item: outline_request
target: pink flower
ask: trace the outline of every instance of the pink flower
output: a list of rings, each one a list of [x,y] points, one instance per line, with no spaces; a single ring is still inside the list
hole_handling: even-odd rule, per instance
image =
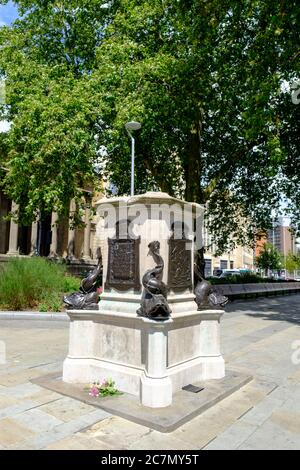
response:
[[[99,391],[97,387],[96,386],[92,386],[90,390],[89,395],[93,397],[98,397],[99,395]]]

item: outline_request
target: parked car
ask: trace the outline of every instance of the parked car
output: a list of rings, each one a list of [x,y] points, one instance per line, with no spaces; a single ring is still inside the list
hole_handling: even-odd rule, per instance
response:
[[[223,269],[215,268],[213,273],[213,277],[223,278],[227,278],[233,276],[240,276],[241,274],[240,270],[236,269]]]
[[[220,276],[224,270],[219,268],[215,268],[213,271],[213,277],[220,277]]]
[[[218,277],[222,278],[226,278],[234,276],[241,276],[241,272],[239,270],[235,269],[225,269],[227,270],[223,270],[222,274]]]

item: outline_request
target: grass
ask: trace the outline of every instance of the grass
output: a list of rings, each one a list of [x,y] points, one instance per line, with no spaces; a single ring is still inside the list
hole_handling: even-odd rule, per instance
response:
[[[68,275],[64,266],[37,257],[35,258],[22,259],[20,258],[12,259],[5,263],[0,268],[0,309],[12,311],[33,310],[37,310],[41,312],[52,311],[61,311],[63,306],[62,296],[65,294],[79,290],[80,283],[79,279]]]

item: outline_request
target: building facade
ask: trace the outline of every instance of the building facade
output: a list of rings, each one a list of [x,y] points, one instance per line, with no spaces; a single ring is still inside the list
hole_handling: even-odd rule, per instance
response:
[[[210,235],[207,230],[204,230],[204,246],[211,247],[206,251],[205,256],[205,273],[206,277],[212,276],[215,270],[220,269],[236,269],[255,270],[255,251],[249,247],[245,246],[240,246],[236,248],[230,252],[217,257],[213,254],[216,251],[212,241],[212,237]]]
[[[93,204],[102,196],[98,194],[93,201],[87,194],[82,221],[86,227],[73,229],[69,225],[69,220],[76,208],[74,201],[70,201],[69,216],[59,222],[56,213],[43,218],[42,222],[36,221],[27,227],[20,226],[13,221],[6,220],[7,215],[18,210],[18,206],[0,191],[0,259],[18,255],[31,256],[36,254],[54,259],[59,258],[64,258],[71,264],[94,265],[97,261],[97,249],[102,243],[101,235],[96,233],[97,218],[92,215]],[[254,251],[246,247],[239,247],[234,250],[219,257],[215,257],[212,251],[207,251],[205,256],[206,260],[206,277],[213,275],[214,269],[254,269]],[[210,237],[206,233],[205,246],[210,245]]]
[[[254,252],[251,248],[245,247],[238,247],[230,253],[226,253],[218,257],[214,255],[211,251],[207,251],[205,255],[205,273],[206,277],[212,276],[215,270],[220,269],[229,269],[254,270]]]
[[[19,225],[12,220],[7,220],[7,216],[12,212],[17,212],[19,209],[16,203],[10,200],[0,190],[0,256],[3,258],[18,255],[31,256],[38,254],[44,257],[54,258],[64,258],[73,263],[79,262],[89,264],[96,264],[96,254],[98,243],[96,239],[96,224],[92,216],[92,210],[93,200],[87,195],[82,220],[86,227],[73,229],[69,225],[69,219],[75,210],[75,203],[71,200],[69,211],[69,216],[59,221],[56,213],[43,217],[41,221],[35,221],[29,226],[23,226]]]
[[[270,243],[285,257],[289,255],[289,253],[296,254],[297,252],[297,241],[292,227],[291,227],[289,219],[284,217],[280,217],[275,223],[274,221],[273,229],[268,231],[268,242]]]

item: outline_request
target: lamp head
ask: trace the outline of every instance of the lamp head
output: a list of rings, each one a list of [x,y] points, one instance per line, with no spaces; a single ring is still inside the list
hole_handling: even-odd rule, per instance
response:
[[[141,129],[141,124],[139,122],[131,121],[132,122],[128,122],[125,126],[126,130],[128,131],[132,131]]]

